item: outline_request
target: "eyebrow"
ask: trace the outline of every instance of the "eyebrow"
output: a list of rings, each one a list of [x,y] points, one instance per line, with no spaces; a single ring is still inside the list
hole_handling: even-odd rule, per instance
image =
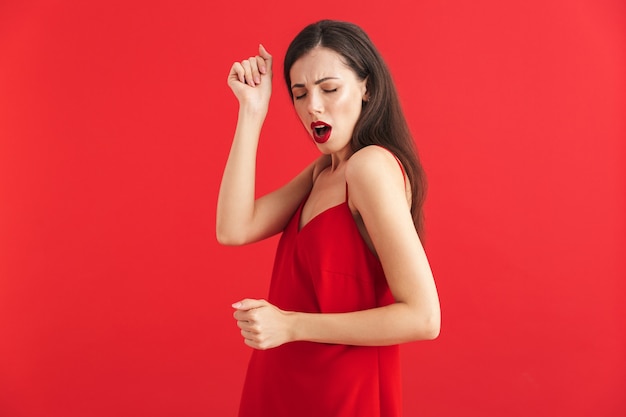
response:
[[[335,79],[340,79],[337,77],[325,77],[314,82],[314,85],[318,85],[328,80]],[[306,85],[299,83],[292,85],[291,89],[298,88],[302,88]]]

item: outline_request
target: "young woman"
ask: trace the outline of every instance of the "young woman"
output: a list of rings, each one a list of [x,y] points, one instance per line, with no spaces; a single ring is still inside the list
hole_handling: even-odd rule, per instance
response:
[[[401,394],[398,343],[437,338],[440,327],[440,307],[435,283],[419,235],[422,230],[422,207],[425,191],[424,177],[388,68],[365,32],[355,24],[325,20],[306,26],[290,44],[284,61],[284,76],[299,119],[322,155],[282,188],[255,200],[255,164],[258,139],[268,109],[272,87],[272,57],[262,45],[257,56],[233,64],[227,82],[240,103],[237,126],[219,192],[217,215],[217,238],[224,245],[244,245],[282,232],[267,300],[244,299],[233,304],[236,319],[245,343],[253,348],[240,407],[240,417],[292,417],[315,416],[396,417],[401,415]]]

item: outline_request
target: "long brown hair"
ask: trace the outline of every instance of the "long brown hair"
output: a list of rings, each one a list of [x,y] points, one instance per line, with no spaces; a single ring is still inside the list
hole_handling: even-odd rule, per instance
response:
[[[293,40],[288,47],[284,62],[284,75],[289,93],[292,99],[290,72],[292,65],[302,56],[317,46],[325,47],[334,51],[343,57],[344,63],[352,69],[360,80],[367,79],[366,87],[369,94],[369,100],[363,103],[361,114],[356,124],[351,141],[351,149],[355,152],[369,145],[379,145],[391,151],[401,162],[410,181],[412,194],[411,211],[416,230],[421,237],[424,228],[423,209],[427,185],[425,175],[417,153],[411,133],[403,113],[396,88],[387,65],[369,37],[359,26],[348,22],[332,20],[322,20],[305,27]]]

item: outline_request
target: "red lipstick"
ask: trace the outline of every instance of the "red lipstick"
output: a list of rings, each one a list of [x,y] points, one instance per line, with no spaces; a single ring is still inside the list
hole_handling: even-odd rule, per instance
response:
[[[313,135],[313,137],[316,142],[321,144],[327,142],[330,137],[331,132],[332,128],[331,126],[321,121],[316,121],[311,123],[311,128]]]

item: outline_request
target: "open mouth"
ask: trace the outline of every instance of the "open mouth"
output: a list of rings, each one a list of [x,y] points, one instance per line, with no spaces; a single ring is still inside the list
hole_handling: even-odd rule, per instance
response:
[[[326,123],[319,121],[311,123],[311,127],[313,134],[314,140],[318,143],[325,143],[329,138],[331,133],[332,127]]]

